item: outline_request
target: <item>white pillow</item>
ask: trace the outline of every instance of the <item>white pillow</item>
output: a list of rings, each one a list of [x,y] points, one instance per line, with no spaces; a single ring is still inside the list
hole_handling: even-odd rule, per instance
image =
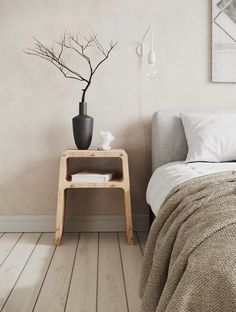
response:
[[[236,160],[236,114],[203,114],[185,113],[181,115],[188,145],[188,152],[186,162],[206,161],[207,162],[220,162]]]

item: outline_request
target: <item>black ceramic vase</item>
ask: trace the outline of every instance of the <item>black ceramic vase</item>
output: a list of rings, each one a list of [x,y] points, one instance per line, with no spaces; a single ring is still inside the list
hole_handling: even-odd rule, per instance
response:
[[[85,102],[80,102],[79,105],[79,115],[75,116],[72,120],[73,126],[73,130],[74,140],[76,145],[78,149],[83,150],[84,150],[88,149],[91,143],[93,131],[93,118],[87,115],[87,103]]]

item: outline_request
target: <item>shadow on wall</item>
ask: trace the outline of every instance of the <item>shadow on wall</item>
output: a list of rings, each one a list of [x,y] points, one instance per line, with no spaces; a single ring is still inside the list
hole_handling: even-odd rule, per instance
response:
[[[58,182],[59,159],[61,150],[63,143],[63,125],[61,127],[46,129],[42,134],[41,132],[36,133],[35,128],[27,135],[32,136],[25,139],[31,142],[35,141],[35,147],[27,143],[23,145],[21,140],[17,141],[18,146],[14,144],[13,148],[18,152],[9,152],[1,156],[3,163],[0,168],[5,174],[5,178],[1,181],[0,188],[0,196],[2,200],[1,210],[1,214],[54,214],[56,210],[56,205]],[[10,159],[7,159],[8,155],[10,155]],[[7,168],[4,168],[8,162]],[[34,135],[34,141],[32,137]]]
[[[55,209],[53,209],[55,206],[57,187],[56,181],[58,175],[55,164],[58,164],[58,158],[48,158],[50,157],[29,163],[21,165],[21,171],[14,175],[12,175],[10,179],[5,179],[0,188],[0,196],[3,204],[1,207],[1,214],[50,214],[54,213]]]
[[[151,176],[151,164],[150,141],[150,121],[144,121],[142,122],[139,121],[130,125],[123,130],[120,135],[124,140],[123,144],[124,148],[127,152],[129,157],[129,166],[131,187],[131,191],[133,207],[139,213],[143,213],[147,212],[146,195],[146,191],[147,185]]]
[[[30,145],[26,150],[19,146],[20,155],[17,155],[17,173],[14,165],[8,176],[0,186],[0,194],[2,201],[1,214],[55,214],[56,210],[60,155],[64,149],[71,147],[64,143],[69,139],[64,135],[69,131],[63,131],[64,125],[49,129],[45,135],[44,139],[45,145],[42,144],[40,149],[34,150]],[[130,175],[131,185],[132,209],[134,214],[141,214],[148,213],[145,197],[146,189],[150,174],[150,151],[146,151],[146,147],[142,125],[137,122],[122,130],[117,136],[116,147],[122,147],[127,151],[129,158]],[[89,189],[85,190],[68,190],[67,209],[66,213],[73,214],[119,214],[123,213],[123,198],[121,190],[94,190]],[[42,142],[42,138],[37,138]],[[71,135],[70,142],[73,139]]]

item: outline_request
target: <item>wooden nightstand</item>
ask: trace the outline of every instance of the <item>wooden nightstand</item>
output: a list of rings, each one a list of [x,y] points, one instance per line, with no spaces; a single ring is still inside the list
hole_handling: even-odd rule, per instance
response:
[[[75,188],[119,188],[123,190],[124,196],[125,218],[127,241],[129,245],[133,245],[133,238],[132,215],[131,209],[130,190],[129,170],[128,165],[128,157],[125,151],[121,149],[115,149],[110,151],[88,150],[67,150],[62,153],[61,157],[59,179],[58,197],[57,208],[56,226],[55,239],[55,245],[60,245],[63,232],[64,223],[65,203],[65,193],[66,189]],[[91,183],[71,182],[68,170],[69,168],[69,160],[72,158],[117,158],[121,160],[121,175],[119,179],[115,179],[108,182],[96,183]]]

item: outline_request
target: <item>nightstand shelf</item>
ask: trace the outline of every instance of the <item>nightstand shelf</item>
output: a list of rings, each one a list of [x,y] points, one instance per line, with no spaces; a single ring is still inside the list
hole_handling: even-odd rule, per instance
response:
[[[123,188],[124,186],[123,180],[121,179],[115,179],[107,182],[88,182],[84,183],[78,182],[71,182],[69,181],[64,183],[67,188]]]
[[[130,191],[130,185],[128,163],[128,157],[125,151],[121,149],[116,149],[108,151],[88,150],[67,150],[62,153],[60,165],[59,184],[58,192],[57,215],[56,223],[55,244],[60,245],[63,232],[64,223],[65,205],[65,193],[66,189],[87,188],[101,189],[104,188],[112,189],[117,188],[122,189],[124,194],[125,218],[127,241],[129,245],[133,245],[133,239],[132,216],[131,210]],[[88,182],[84,183],[78,182],[74,182],[70,181],[69,166],[69,160],[73,158],[79,158],[77,159],[86,158],[90,159],[95,158],[118,158],[121,162],[121,168],[120,177],[112,180],[108,182],[92,182],[94,183]]]

